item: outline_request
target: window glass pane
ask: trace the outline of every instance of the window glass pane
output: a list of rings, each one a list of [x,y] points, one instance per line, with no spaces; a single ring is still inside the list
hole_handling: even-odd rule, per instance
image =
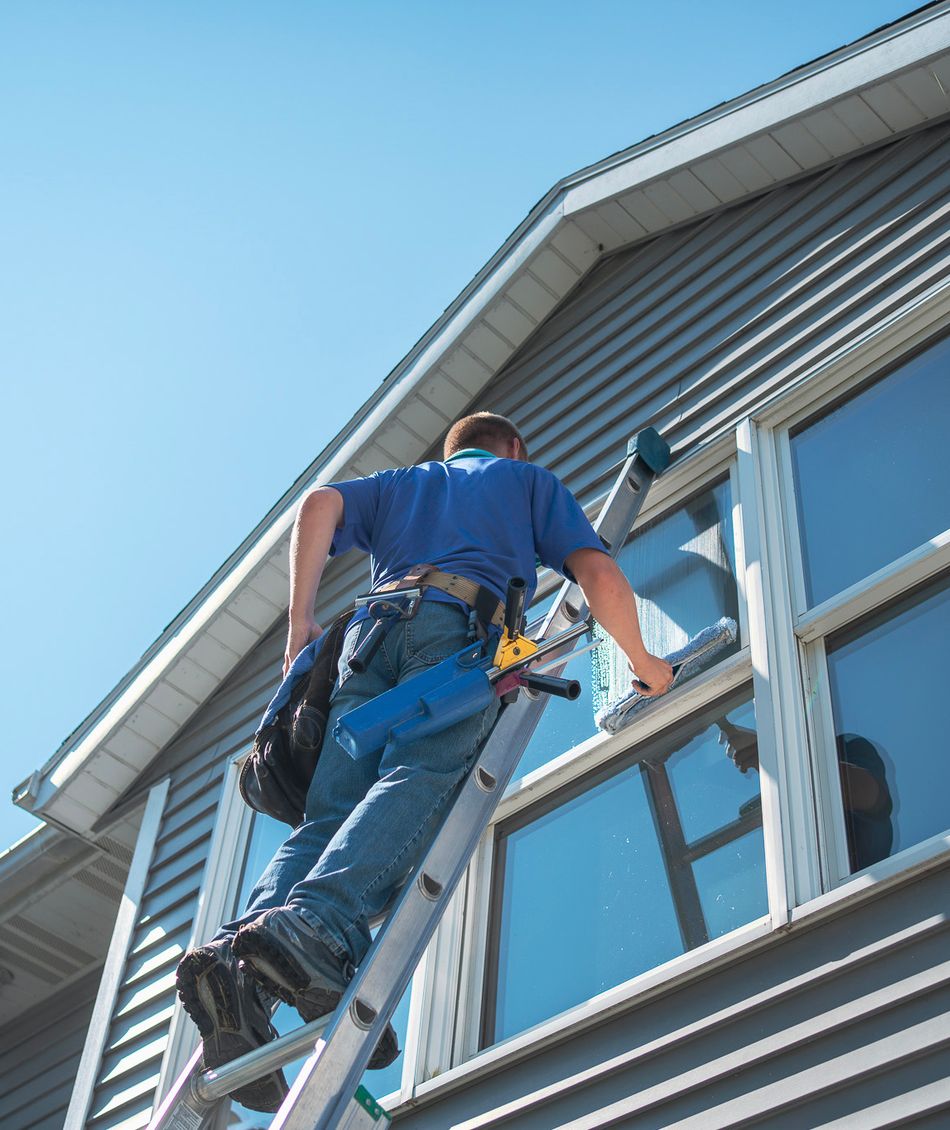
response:
[[[724,714],[688,741],[667,760],[667,770],[687,843],[693,843],[719,830],[722,826],[740,818],[750,803],[758,802],[759,784],[757,770],[757,749],[754,708],[750,701]]]
[[[946,471],[945,453],[950,433],[950,340],[944,340],[791,438],[791,448],[808,606],[814,606],[872,573],[950,527],[950,476]]]
[[[501,1040],[682,952],[683,947],[651,815],[640,766],[634,766],[507,838],[501,934],[499,940],[499,977],[495,1040]]]
[[[588,653],[570,661],[562,673],[565,678],[577,679],[581,686],[581,694],[577,700],[571,701],[554,696],[547,696],[548,700],[540,721],[523,754],[514,776],[523,776],[595,734],[591,663]],[[529,618],[532,622],[548,612],[556,594],[552,594],[532,606]],[[590,639],[584,635],[575,646],[580,647]]]
[[[947,658],[950,635],[950,581],[945,579],[828,642],[828,660],[833,711],[852,870],[858,870],[943,831],[950,825],[946,798],[950,785],[950,763],[945,754],[950,715],[946,693]]]
[[[735,576],[730,484],[727,479],[693,498],[681,508],[644,526],[620,553],[618,561],[636,592],[645,646],[655,654],[663,655],[684,645],[694,634],[725,616],[738,620],[738,593]],[[590,658],[582,656],[572,662],[564,674],[581,682],[582,697],[574,702],[551,698],[516,772],[520,776],[542,765],[596,732]],[[630,679],[625,659],[606,641],[600,648],[611,648],[609,699],[619,698],[630,690]],[[718,657],[722,658],[738,649],[738,642]]]
[[[694,634],[725,616],[738,620],[738,597],[736,581],[730,483],[728,479],[690,500],[682,508],[643,527],[621,552],[618,559],[637,596],[643,639],[649,651],[662,656],[685,645]]]
[[[241,881],[241,888],[237,906],[242,909],[255,882],[289,832],[289,826],[255,813]],[[401,1085],[401,1079],[411,991],[411,984],[397,1007],[392,1020],[402,1052],[386,1069],[370,1071],[364,1075],[363,1083],[375,1098],[379,1098],[396,1091]],[[275,1115],[250,1111],[232,1100],[230,1126],[257,1130],[270,1125]],[[286,1034],[302,1026],[303,1022],[296,1010],[281,1002],[273,1018],[273,1024],[281,1035]],[[288,1084],[291,1084],[303,1065],[306,1057],[302,1057],[283,1068]]]
[[[710,939],[721,936],[743,924],[765,915],[768,911],[765,877],[764,845],[761,830],[754,830],[699,859],[692,866]]]
[[[763,861],[754,712],[747,693],[712,708],[682,728],[650,743],[639,762],[627,765],[580,793],[549,807],[532,822],[500,829],[498,841],[498,907],[492,926],[497,968],[493,1018],[489,1007],[486,1043],[502,1040],[765,913],[766,893]]]

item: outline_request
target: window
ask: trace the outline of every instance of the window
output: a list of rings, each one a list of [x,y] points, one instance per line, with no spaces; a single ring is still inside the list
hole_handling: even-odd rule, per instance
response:
[[[738,620],[738,593],[736,584],[730,483],[727,479],[697,494],[671,513],[658,517],[641,527],[619,554],[618,562],[636,591],[644,643],[653,653],[663,655],[684,645],[695,633],[724,616]],[[581,681],[582,697],[574,703],[552,697],[516,771],[521,777],[596,733],[590,661],[586,656],[573,660],[566,674]],[[620,656],[613,665],[617,668],[613,682],[627,688],[626,663]],[[554,595],[539,602],[532,610],[532,617],[546,612]]]
[[[242,909],[255,882],[287,835],[287,826],[269,818],[255,814],[245,859],[237,906]],[[394,1062],[385,1069],[366,1073],[364,1082],[370,1092],[378,1098],[399,1090],[401,1083],[411,990],[411,985],[406,991],[392,1019],[402,1052]],[[237,1116],[237,1125],[258,1128],[269,1124],[273,1116],[247,1110],[232,1100],[232,1127]],[[279,1033],[285,1034],[304,1024],[296,1010],[285,1004],[280,1004],[272,1020]],[[305,1060],[301,1058],[286,1066],[284,1070],[288,1083],[292,1082]]]
[[[809,418],[788,432],[788,470],[795,499],[789,509],[792,538],[793,612],[811,697],[812,742],[824,774],[833,824],[825,827],[823,847],[831,884],[944,831],[949,821],[939,800],[946,773],[940,749],[948,715],[940,690],[950,618],[947,541],[950,528],[950,480],[943,455],[950,437],[950,341],[944,338],[816,417]]]
[[[496,826],[494,896],[482,1037],[483,1045],[497,1042],[766,913],[767,906],[757,768],[755,714],[748,689],[634,749],[604,769]]]
[[[945,578],[829,639],[827,647],[832,705],[851,870],[859,870],[943,831],[948,824],[946,797],[950,781],[950,765],[943,754],[950,717],[945,694],[950,617],[950,579]]]
[[[806,607],[814,607],[950,527],[950,477],[945,463],[950,427],[950,340],[940,342],[877,383],[794,434],[791,441]]]

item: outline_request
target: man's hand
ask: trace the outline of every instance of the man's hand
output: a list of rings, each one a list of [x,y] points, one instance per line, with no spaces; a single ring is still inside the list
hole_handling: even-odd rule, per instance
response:
[[[644,697],[653,697],[664,693],[669,687],[675,675],[670,664],[665,660],[646,652],[643,657],[632,667],[634,688]]]
[[[307,620],[291,623],[288,632],[288,637],[284,656],[283,675],[286,675],[294,659],[308,644],[317,639],[323,634],[323,629],[312,617]]]

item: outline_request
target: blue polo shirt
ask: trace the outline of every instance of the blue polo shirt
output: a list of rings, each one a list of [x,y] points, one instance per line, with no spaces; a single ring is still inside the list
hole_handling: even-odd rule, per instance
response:
[[[414,565],[427,563],[483,584],[503,599],[509,577],[520,576],[527,582],[529,603],[535,589],[537,561],[573,580],[564,562],[573,551],[587,547],[607,552],[578,503],[555,475],[537,465],[468,450],[445,462],[429,462],[405,468],[381,471],[359,479],[329,484],[344,497],[344,524],[335,534],[331,553],[341,553],[354,547],[371,554],[373,587],[402,579]],[[454,601],[445,594],[430,588],[427,597]]]

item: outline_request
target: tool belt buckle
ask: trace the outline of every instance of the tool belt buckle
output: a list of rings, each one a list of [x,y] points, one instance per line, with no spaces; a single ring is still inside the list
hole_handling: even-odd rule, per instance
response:
[[[411,619],[416,613],[421,602],[423,591],[421,587],[400,589],[384,593],[370,593],[357,596],[355,602],[355,609],[367,606],[370,614],[374,619]]]

